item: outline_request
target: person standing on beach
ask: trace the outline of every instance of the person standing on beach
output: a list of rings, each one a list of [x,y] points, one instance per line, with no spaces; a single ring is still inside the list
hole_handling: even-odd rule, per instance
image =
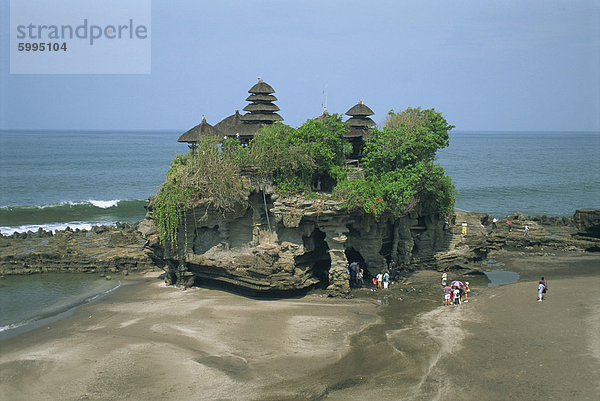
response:
[[[383,276],[383,281],[384,289],[387,289],[389,285],[389,280],[390,276],[388,272],[389,271],[386,271]]]
[[[508,232],[512,232],[512,228],[513,224],[511,221],[507,220],[506,223],[508,228]]]
[[[544,288],[542,292],[542,300],[545,300],[546,295],[548,287],[548,283],[547,282],[544,278],[545,277],[541,277],[540,283],[544,285]]]
[[[377,285],[377,278],[378,277],[374,276],[372,278],[372,289],[370,290],[375,291],[376,291]]]
[[[449,285],[445,285],[443,288],[444,294],[444,306],[450,306],[451,302],[451,292],[452,290],[450,286]]]
[[[492,221],[492,230],[498,229],[497,228],[497,223],[498,219],[494,217]]]
[[[363,280],[364,272],[362,268],[361,268],[357,274],[357,288],[362,288],[363,284]]]
[[[529,236],[529,226],[526,224],[525,223],[524,230],[524,234],[525,236]]]
[[[377,279],[377,287],[378,289],[382,289],[383,274],[380,272],[379,272],[376,277]]]
[[[543,290],[545,289],[545,285],[544,285],[541,280],[538,285],[538,302],[542,302],[543,298]]]
[[[454,305],[460,305],[460,291],[458,287],[459,286],[455,286],[453,292]]]
[[[468,301],[468,296],[470,292],[469,283],[470,282],[465,282],[464,293],[465,298],[464,302],[467,303]]]

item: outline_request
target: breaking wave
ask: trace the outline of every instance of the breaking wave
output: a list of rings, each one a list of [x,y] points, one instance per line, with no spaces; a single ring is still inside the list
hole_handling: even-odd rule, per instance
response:
[[[8,206],[0,207],[0,230],[5,236],[17,232],[36,231],[41,228],[47,231],[64,230],[67,226],[73,228],[88,229],[95,225],[110,225],[119,222],[133,223],[142,220],[145,214],[145,200],[90,200],[78,202],[62,202],[57,204],[29,206]]]

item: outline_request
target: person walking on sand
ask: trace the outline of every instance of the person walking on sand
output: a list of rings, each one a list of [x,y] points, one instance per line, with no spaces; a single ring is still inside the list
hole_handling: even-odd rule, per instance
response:
[[[468,296],[470,292],[469,283],[470,282],[465,282],[464,293],[465,298],[464,302],[467,303],[468,301]]]
[[[545,300],[546,295],[548,288],[548,284],[544,277],[541,277],[540,284],[541,282],[544,286],[544,288],[542,292],[542,300]]]
[[[451,302],[451,292],[452,290],[450,286],[449,285],[445,285],[443,288],[444,296],[444,306],[450,306]]]
[[[538,285],[538,302],[542,302],[543,298],[543,291],[545,287],[541,280]]]
[[[376,277],[377,279],[377,287],[378,289],[382,289],[383,274],[380,272],[379,272]]]
[[[387,270],[383,275],[383,288],[386,289],[388,288],[389,284],[390,275],[389,274]]]

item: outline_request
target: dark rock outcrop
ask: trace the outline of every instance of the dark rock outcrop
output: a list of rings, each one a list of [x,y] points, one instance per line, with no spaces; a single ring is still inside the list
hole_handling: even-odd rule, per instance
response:
[[[108,273],[144,271],[157,268],[148,254],[147,240],[141,236],[134,226],[120,223],[117,227],[109,226],[100,226],[94,227],[90,230],[73,230],[69,228],[55,233],[40,230],[36,232],[16,233],[10,236],[0,236],[0,275],[44,273],[42,272],[93,272]]]
[[[576,210],[573,218],[573,222],[578,228],[578,233],[581,235],[593,237],[600,238],[600,209],[583,209],[579,210]]]
[[[502,251],[536,253],[542,255],[555,252],[600,252],[600,240],[590,236],[586,237],[581,236],[581,229],[576,228],[576,217],[572,219],[559,217],[529,217],[519,213],[512,214],[498,221],[498,228],[492,229],[488,216],[481,213],[466,213],[456,212],[455,223],[451,229],[453,235],[448,250],[440,252],[435,255],[435,265],[439,270],[454,269],[467,270],[471,272],[481,271],[481,262],[497,252]],[[587,220],[582,216],[582,221],[589,221],[588,225],[583,227],[593,227],[593,221],[594,211],[589,211],[586,215]],[[513,221],[513,229],[510,233],[505,224],[506,220]],[[467,231],[463,235],[462,222],[467,223]],[[529,233],[524,230],[525,224],[529,226]]]

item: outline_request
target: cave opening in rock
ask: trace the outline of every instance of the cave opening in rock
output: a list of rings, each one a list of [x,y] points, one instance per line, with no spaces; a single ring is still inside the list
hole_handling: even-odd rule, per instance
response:
[[[326,288],[329,284],[329,270],[331,266],[331,259],[329,253],[329,248],[325,240],[326,234],[318,229],[315,229],[311,235],[313,242],[314,249],[313,251],[314,263],[312,269],[313,275],[319,279],[321,288]]]
[[[345,249],[345,255],[348,262],[348,264],[350,264],[354,262],[358,262],[360,269],[361,267],[364,271],[364,277],[365,279],[370,277],[365,261],[361,254],[356,250],[352,247],[350,247]]]
[[[309,237],[303,237],[304,247],[308,252],[295,258],[295,263],[298,268],[309,268],[313,277],[317,278],[319,281],[318,287],[326,288],[329,284],[329,270],[331,266],[331,258],[329,254],[329,248],[325,240],[326,234],[317,228],[315,228]]]

